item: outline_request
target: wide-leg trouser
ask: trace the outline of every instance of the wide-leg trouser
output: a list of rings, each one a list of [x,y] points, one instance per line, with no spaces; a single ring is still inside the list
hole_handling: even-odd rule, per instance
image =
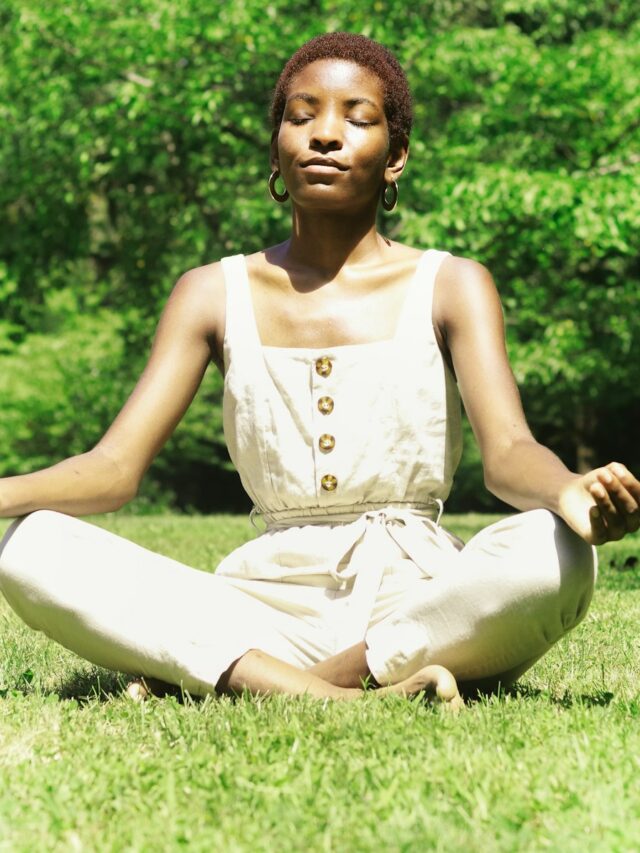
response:
[[[52,511],[39,511],[13,523],[0,544],[0,588],[10,605],[25,622],[90,661],[106,668],[180,684],[195,695],[213,692],[222,673],[249,649],[256,648],[304,669],[344,649],[351,590],[264,580],[241,579],[192,569],[88,523]],[[591,599],[596,573],[596,553],[554,515],[542,509],[508,517],[484,529],[453,555],[435,577],[425,578],[407,559],[401,559],[402,570],[384,574],[366,631],[367,662],[378,683],[394,683],[431,662],[447,666],[459,680],[476,680],[507,673],[520,674],[584,617]]]

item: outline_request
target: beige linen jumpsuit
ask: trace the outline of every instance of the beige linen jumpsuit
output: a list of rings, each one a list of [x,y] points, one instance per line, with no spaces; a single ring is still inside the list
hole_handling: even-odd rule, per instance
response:
[[[264,347],[260,343],[243,255],[223,259],[227,298],[225,346],[224,427],[230,453],[266,530],[225,558],[214,574],[189,568],[82,521],[49,511],[39,511],[13,523],[0,546],[0,587],[12,607],[26,622],[89,660],[108,668],[178,683],[197,695],[213,691],[222,673],[245,652],[255,647],[303,669],[365,639],[369,666],[378,683],[396,682],[431,662],[447,666],[460,681],[525,669],[582,619],[590,602],[596,572],[595,552],[551,513],[543,509],[514,515],[479,532],[466,546],[440,526],[441,513],[460,454],[460,406],[455,380],[441,356],[430,318],[435,273],[447,253],[430,249],[423,254],[407,292],[395,337],[381,342],[316,349]]]

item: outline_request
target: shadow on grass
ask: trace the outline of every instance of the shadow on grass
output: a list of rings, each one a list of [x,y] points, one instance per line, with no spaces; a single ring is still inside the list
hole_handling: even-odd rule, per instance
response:
[[[482,702],[489,698],[500,701],[506,698],[524,700],[545,700],[551,704],[567,709],[578,706],[589,707],[608,707],[615,696],[611,691],[599,690],[592,694],[582,694],[575,696],[567,690],[561,695],[557,695],[552,692],[517,682],[507,688],[494,684],[460,684],[460,690],[466,703]],[[74,700],[81,704],[111,701],[122,696],[131,682],[137,680],[125,674],[96,669],[90,672],[78,670],[56,687],[43,691],[47,694],[56,694],[62,700]],[[185,692],[178,686],[152,679],[147,679],[143,681],[152,697],[160,699],[171,697],[181,704],[197,704],[203,699]],[[231,693],[227,696],[233,701],[248,697],[248,690],[238,694]]]
[[[520,684],[515,684],[504,693],[518,699],[544,699],[554,705],[569,709],[576,706],[589,707],[608,707],[614,698],[614,693],[600,689],[593,694],[582,694],[575,696],[566,690],[560,697],[547,691]]]
[[[599,554],[599,565],[598,588],[616,591],[634,591],[640,589],[640,561],[638,543],[632,539],[629,543],[620,543],[616,549],[605,550],[606,545]]]
[[[68,701],[73,700],[81,704],[90,702],[101,701],[107,702],[122,694],[129,679],[122,674],[96,670],[92,672],[81,670],[76,671],[62,681],[53,685],[39,684],[35,675],[32,670],[27,670],[20,675],[15,686],[0,689],[0,697],[20,695],[25,696],[34,695],[55,696],[62,701]]]
[[[51,694],[56,694],[62,700],[74,700],[81,704],[100,702],[108,702],[123,696],[129,684],[133,681],[141,681],[125,674],[103,670],[97,670],[89,672],[79,670],[75,672],[56,687],[44,692]],[[185,693],[179,686],[164,683],[151,679],[146,680],[150,694],[157,698],[173,697],[180,703],[197,701],[197,698]]]
[[[62,700],[74,700],[82,704],[97,701],[106,702],[118,697],[122,694],[130,680],[127,676],[119,673],[99,670],[92,671],[76,670],[57,685],[46,690],[46,694],[56,694]]]
[[[57,684],[49,686],[39,686],[34,683],[34,674],[30,669],[24,672],[15,686],[0,689],[0,698],[18,694],[25,696],[40,693],[45,696],[55,696],[62,701],[74,701],[81,705],[109,702],[123,697],[129,685],[133,682],[144,684],[149,696],[157,699],[172,698],[180,704],[198,704],[204,697],[193,696],[178,686],[152,679],[136,679],[125,674],[96,668],[92,670],[78,669]],[[567,690],[561,695],[518,682],[506,688],[493,678],[474,683],[468,682],[459,684],[460,692],[466,704],[480,703],[489,700],[501,702],[508,698],[522,700],[543,700],[553,705],[568,709],[574,707],[608,707],[614,698],[614,693],[604,690],[599,690],[592,694],[582,694],[575,696]],[[233,702],[251,695],[245,690],[238,694],[231,692],[223,694]]]
[[[603,690],[597,691],[593,694],[582,694],[575,696],[567,690],[561,695],[557,695],[547,690],[536,688],[517,682],[512,685],[505,687],[493,679],[488,679],[484,682],[472,683],[460,683],[459,688],[466,703],[471,704],[486,701],[490,699],[504,702],[505,698],[523,700],[545,700],[553,705],[568,709],[576,706],[589,707],[607,707],[612,701],[615,695],[611,692]]]
[[[193,695],[178,685],[171,684],[151,678],[137,677],[96,667],[94,670],[78,669],[55,683],[45,684],[39,683],[36,674],[31,670],[23,671],[13,686],[0,687],[0,699],[15,696],[35,696],[55,697],[61,701],[68,701],[83,705],[99,703],[107,703],[124,697],[128,687],[134,682],[144,685],[148,694],[147,698],[162,699],[169,698],[182,705],[197,705],[211,697]],[[249,695],[246,690],[241,694],[224,695],[226,699],[238,700]]]

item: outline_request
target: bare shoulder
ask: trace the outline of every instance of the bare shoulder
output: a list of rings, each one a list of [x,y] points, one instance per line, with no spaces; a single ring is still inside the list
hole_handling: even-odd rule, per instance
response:
[[[215,301],[224,300],[225,293],[224,277],[221,262],[215,262],[187,270],[178,278],[172,294],[186,299],[195,300],[202,299],[210,304],[212,297]]]
[[[478,290],[495,290],[495,283],[492,275],[485,265],[473,259],[451,255],[444,258],[439,268],[436,280],[438,288],[442,290],[452,291],[454,295],[462,294]]]
[[[225,307],[226,301],[224,277],[221,262],[216,262],[187,270],[178,279],[169,298],[169,304],[175,307],[179,311],[191,316],[208,335],[217,334],[221,331],[224,335]]]
[[[486,266],[476,260],[450,255],[443,260],[436,275],[433,311],[435,324],[449,326],[458,319],[472,315],[481,316],[486,313],[501,312],[501,305],[494,278]]]

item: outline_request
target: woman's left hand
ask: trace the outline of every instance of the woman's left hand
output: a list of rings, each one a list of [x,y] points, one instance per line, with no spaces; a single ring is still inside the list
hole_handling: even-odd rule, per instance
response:
[[[560,514],[569,525],[573,529],[590,544],[599,545],[611,540],[618,540],[640,528],[640,482],[622,463],[612,462],[605,466],[591,471],[577,478],[562,490],[559,501]]]

